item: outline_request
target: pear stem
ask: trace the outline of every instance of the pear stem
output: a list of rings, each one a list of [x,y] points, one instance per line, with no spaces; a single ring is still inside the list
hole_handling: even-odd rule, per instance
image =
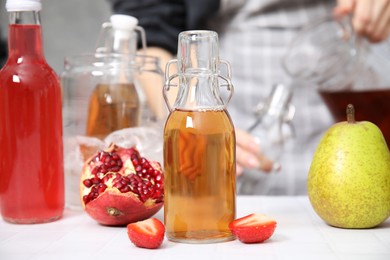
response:
[[[347,122],[349,123],[353,123],[357,122],[355,120],[355,110],[353,105],[352,104],[348,104],[346,108]]]

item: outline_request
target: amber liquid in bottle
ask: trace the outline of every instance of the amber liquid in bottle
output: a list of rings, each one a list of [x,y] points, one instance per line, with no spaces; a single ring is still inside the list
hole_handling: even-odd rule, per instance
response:
[[[137,92],[133,83],[119,83],[115,84],[98,84],[92,94],[89,103],[89,108],[87,124],[87,135],[96,137],[102,139],[114,131],[126,128],[139,126],[140,122],[140,103]]]
[[[164,213],[167,237],[171,240],[198,243],[227,241],[233,239],[232,235],[228,227],[229,223],[235,219],[235,133],[230,117],[224,109],[219,110],[200,110],[196,111],[174,110],[170,115],[165,126],[164,139],[165,208]]]

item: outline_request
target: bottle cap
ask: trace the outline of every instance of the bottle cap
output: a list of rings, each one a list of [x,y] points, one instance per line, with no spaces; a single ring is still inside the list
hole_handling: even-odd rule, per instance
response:
[[[6,3],[6,8],[8,12],[23,11],[40,11],[42,7],[41,2],[40,0],[7,0]]]
[[[127,15],[115,14],[110,17],[110,21],[112,25],[112,28],[116,31],[116,35],[124,38],[128,38],[131,36],[131,32],[134,31],[135,28],[138,24],[138,19],[132,16]]]

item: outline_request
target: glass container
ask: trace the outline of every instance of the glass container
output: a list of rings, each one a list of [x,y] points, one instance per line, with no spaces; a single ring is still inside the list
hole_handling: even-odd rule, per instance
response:
[[[119,15],[112,15],[110,23],[103,24],[95,53],[87,53],[66,57],[64,71],[61,76],[61,80],[63,91],[63,113],[64,147],[66,186],[66,202],[69,207],[80,207],[79,188],[79,181],[84,161],[99,149],[107,148],[112,136],[122,135],[133,142],[124,142],[126,146],[135,145],[145,157],[152,153],[152,158],[156,158],[156,152],[159,148],[162,157],[162,137],[160,132],[166,113],[161,94],[162,74],[158,58],[137,52],[137,20],[131,16]],[[158,140],[152,150],[144,151],[142,147],[152,147],[143,142],[149,140]],[[146,132],[150,138],[143,138]],[[116,140],[125,139],[116,137]],[[142,45],[146,47],[144,40]]]
[[[0,72],[0,140],[1,146],[0,153],[1,157],[0,170],[0,205],[2,217],[9,222],[23,224],[49,222],[61,218],[64,208],[64,176],[61,101],[61,91],[59,79],[54,71],[46,62],[43,51],[40,18],[41,2],[37,0],[33,1],[21,1],[7,0],[6,7],[9,13],[9,54],[7,62]]]
[[[219,59],[218,48],[218,34],[212,31],[184,31],[179,36],[177,59],[173,60],[168,63],[166,71],[164,92],[170,112],[164,130],[164,180],[165,200],[164,211],[166,234],[168,239],[173,241],[191,243],[208,243],[232,240],[233,237],[228,227],[229,223],[235,219],[236,208],[235,203],[235,166],[235,134],[234,127],[226,108],[226,104],[220,96],[219,86],[226,86],[231,95],[233,90],[230,78],[230,68],[228,63]],[[178,78],[178,92],[174,105],[170,105],[167,93],[172,85],[171,81]],[[228,75],[225,77],[219,74],[220,63],[228,68]],[[170,76],[170,67],[175,63],[177,67],[177,73]]]

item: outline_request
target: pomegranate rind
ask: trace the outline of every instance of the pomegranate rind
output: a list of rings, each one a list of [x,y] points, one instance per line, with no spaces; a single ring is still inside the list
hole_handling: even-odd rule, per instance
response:
[[[119,192],[108,191],[101,194],[99,197],[85,205],[85,210],[88,214],[91,217],[99,223],[103,225],[114,226],[123,226],[135,222],[147,219],[156,214],[162,207],[164,203],[163,202],[155,203],[151,200],[146,201],[145,203],[141,202],[135,194],[129,193],[124,194]]]

